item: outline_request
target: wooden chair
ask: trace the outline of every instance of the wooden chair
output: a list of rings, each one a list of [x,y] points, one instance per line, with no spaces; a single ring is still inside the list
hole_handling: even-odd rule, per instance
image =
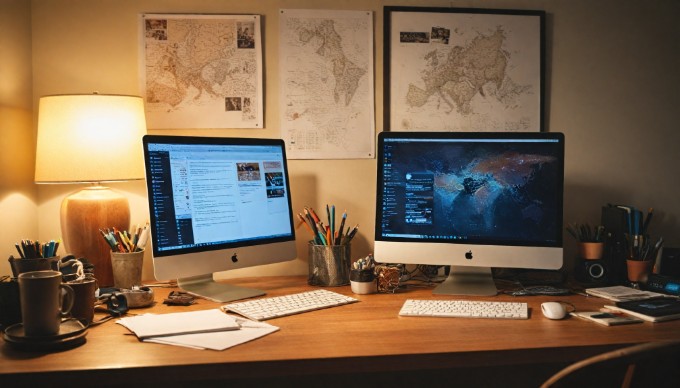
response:
[[[680,387],[680,341],[665,341],[639,344],[597,355],[575,363],[562,370],[543,383],[542,388],[575,387],[579,388],[592,387],[604,388],[609,387]]]

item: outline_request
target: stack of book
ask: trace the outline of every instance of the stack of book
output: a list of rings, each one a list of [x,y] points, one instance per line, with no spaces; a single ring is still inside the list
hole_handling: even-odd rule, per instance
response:
[[[676,297],[650,291],[641,290],[623,286],[613,286],[609,287],[590,288],[585,290],[588,295],[604,298],[613,301],[615,304],[603,306],[607,311],[626,315],[650,322],[659,322],[680,319],[680,300]]]

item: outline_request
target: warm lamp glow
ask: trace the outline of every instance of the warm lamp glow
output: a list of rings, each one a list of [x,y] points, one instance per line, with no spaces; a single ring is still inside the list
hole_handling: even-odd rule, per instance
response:
[[[146,130],[143,101],[141,97],[133,96],[91,94],[93,95],[61,95],[41,97],[39,107],[38,134],[35,177],[36,183],[94,182],[131,180],[144,178],[144,166],[141,139]]]
[[[88,259],[95,267],[95,274],[100,286],[111,286],[113,281],[109,247],[99,233],[99,229],[113,227],[122,230],[128,230],[130,225],[130,214],[129,203],[126,197],[106,187],[100,186],[98,182],[125,181],[145,178],[141,138],[146,131],[143,101],[141,97],[133,96],[91,94],[93,95],[61,95],[42,97],[40,101],[39,112],[35,178],[36,183],[97,183],[65,198],[62,203],[60,213],[62,236],[65,252]]]

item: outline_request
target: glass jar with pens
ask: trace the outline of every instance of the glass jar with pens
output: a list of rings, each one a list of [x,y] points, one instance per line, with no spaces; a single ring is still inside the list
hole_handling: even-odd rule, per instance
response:
[[[298,213],[299,225],[304,225],[312,237],[308,244],[308,265],[309,269],[308,284],[316,286],[339,286],[349,284],[349,275],[351,259],[351,242],[358,230],[358,225],[345,229],[347,214],[345,210],[340,218],[339,226],[336,230],[335,205],[326,205],[327,225],[322,221],[312,207],[305,207],[303,213]]]

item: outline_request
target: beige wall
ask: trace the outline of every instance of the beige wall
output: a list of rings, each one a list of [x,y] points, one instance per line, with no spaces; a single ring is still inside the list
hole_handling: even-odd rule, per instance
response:
[[[33,183],[34,149],[34,134],[32,124],[31,55],[31,3],[23,0],[0,0],[0,275],[10,274],[7,258],[11,255],[18,255],[13,244],[24,238],[38,238],[37,198],[37,189]]]
[[[265,137],[278,137],[278,8],[368,9],[374,11],[375,35],[376,128],[382,131],[382,39],[382,9],[384,5],[409,5],[541,9],[547,11],[547,126],[550,131],[564,132],[567,139],[565,222],[598,222],[601,206],[608,202],[630,204],[641,208],[654,207],[658,213],[650,232],[663,235],[671,246],[680,246],[680,185],[675,168],[679,159],[676,154],[680,142],[678,105],[680,34],[675,26],[680,4],[674,0],[549,0],[437,1],[304,0],[256,1],[222,0],[170,1],[154,0],[37,0],[32,2],[32,25],[21,27],[32,32],[33,76],[32,104],[36,108],[38,97],[49,94],[89,92],[139,94],[137,64],[138,57],[137,18],[141,12],[176,13],[254,13],[263,15],[265,58],[265,130],[167,130],[154,133]],[[365,255],[371,251],[374,220],[375,160],[346,161],[290,161],[293,207],[298,210],[305,206],[321,207],[329,202],[349,211],[352,221],[360,223],[360,234],[353,245],[353,256]],[[40,186],[38,190],[39,238],[48,239],[59,235],[58,211],[61,198],[78,187],[58,186]],[[304,235],[301,231],[298,243],[300,258],[292,262],[261,268],[238,271],[232,276],[270,274],[303,274],[307,273]],[[144,222],[148,216],[143,182],[111,185],[125,192],[131,200],[133,222]],[[571,260],[574,251],[571,239],[565,239],[566,257]],[[22,170],[32,170],[32,158],[17,163]],[[26,154],[31,152],[33,135],[21,140],[28,143]],[[3,236],[12,228],[0,220]],[[151,276],[151,264],[147,259],[144,276]],[[3,55],[0,66],[6,67]]]

